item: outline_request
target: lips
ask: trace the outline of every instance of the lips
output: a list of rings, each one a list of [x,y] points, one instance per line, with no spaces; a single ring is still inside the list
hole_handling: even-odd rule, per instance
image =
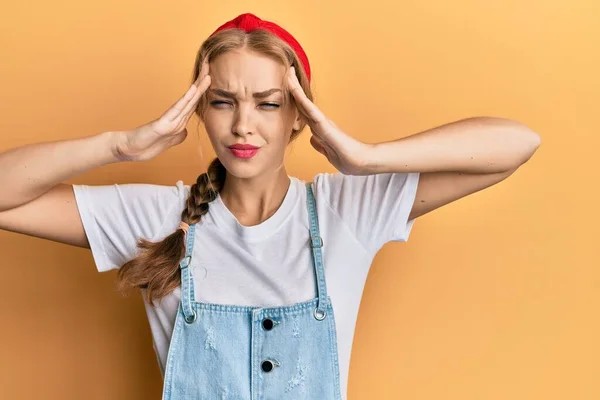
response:
[[[259,147],[247,144],[236,144],[229,146],[230,149],[241,150],[255,150],[259,148]]]
[[[244,159],[248,159],[253,157],[257,153],[260,148],[259,147],[247,144],[235,144],[228,147],[231,152],[235,157]]]

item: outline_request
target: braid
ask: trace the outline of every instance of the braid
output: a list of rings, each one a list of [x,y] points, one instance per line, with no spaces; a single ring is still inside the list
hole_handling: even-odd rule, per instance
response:
[[[200,222],[202,216],[208,212],[209,203],[216,199],[224,184],[226,174],[226,170],[218,158],[215,158],[208,167],[207,172],[198,176],[196,183],[190,187],[190,195],[186,202],[186,208],[182,211],[181,220],[189,225]]]
[[[141,250],[140,255],[124,264],[118,271],[117,289],[124,295],[128,289],[137,288],[146,289],[148,301],[151,305],[155,299],[159,299],[170,293],[181,284],[181,273],[179,264],[185,255],[186,247],[185,239],[187,228],[191,224],[198,223],[208,211],[209,204],[216,199],[225,182],[226,170],[218,158],[215,158],[208,167],[207,172],[200,175],[190,189],[190,194],[181,215],[182,220],[179,228],[160,242],[151,242],[143,238],[139,239],[138,246]]]

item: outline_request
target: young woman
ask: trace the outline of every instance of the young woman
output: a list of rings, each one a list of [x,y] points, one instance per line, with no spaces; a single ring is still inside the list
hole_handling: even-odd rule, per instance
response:
[[[374,256],[387,241],[406,241],[416,218],[443,205],[502,181],[529,159],[541,143],[538,135],[520,123],[498,118],[482,117],[465,119],[386,143],[368,144],[352,138],[333,123],[312,103],[309,62],[300,44],[280,26],[246,13],[219,27],[200,47],[194,68],[194,82],[186,94],[158,119],[132,130],[106,132],[85,138],[24,146],[0,153],[0,228],[91,249],[98,271],[117,269],[120,290],[141,288],[164,381],[163,399],[345,399],[353,334],[364,283]],[[134,184],[102,186],[70,185],[61,182],[86,170],[114,162],[148,160],[185,140],[187,123],[194,113],[202,119],[217,157],[191,187],[179,181],[173,186]],[[299,135],[307,123],[312,133],[311,144],[341,172],[316,175],[311,183],[288,175],[284,165],[285,147]]]

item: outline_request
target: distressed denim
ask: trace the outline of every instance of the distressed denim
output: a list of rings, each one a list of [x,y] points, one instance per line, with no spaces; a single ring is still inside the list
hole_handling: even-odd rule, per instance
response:
[[[331,300],[327,293],[321,248],[323,243],[320,237],[314,197],[311,186],[306,184],[312,250],[318,296],[309,301],[278,307],[258,307],[203,303],[195,301],[193,278],[189,268],[194,241],[195,223],[189,226],[186,243],[186,255],[180,264],[182,285],[180,302],[168,353],[162,400],[301,400],[341,400],[340,390],[336,327]]]

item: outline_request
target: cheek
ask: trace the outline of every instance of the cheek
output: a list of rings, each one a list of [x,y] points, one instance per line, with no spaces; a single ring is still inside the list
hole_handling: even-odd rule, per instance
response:
[[[214,148],[218,144],[221,138],[225,135],[227,131],[223,129],[221,118],[216,118],[208,113],[205,116],[204,127],[210,141]]]
[[[232,121],[225,115],[217,115],[217,113],[207,113],[205,119],[205,123],[204,123],[206,131],[210,139],[214,146],[223,141],[223,139],[228,137],[232,135]]]
[[[287,130],[291,131],[293,124],[293,116],[286,112],[282,110],[277,112],[270,113],[266,113],[262,118],[263,123],[267,125],[276,131],[288,133]]]
[[[204,122],[207,128],[213,131],[223,130],[222,129],[228,122],[228,118],[224,115],[218,113],[213,110],[207,110],[205,116],[205,120]]]

